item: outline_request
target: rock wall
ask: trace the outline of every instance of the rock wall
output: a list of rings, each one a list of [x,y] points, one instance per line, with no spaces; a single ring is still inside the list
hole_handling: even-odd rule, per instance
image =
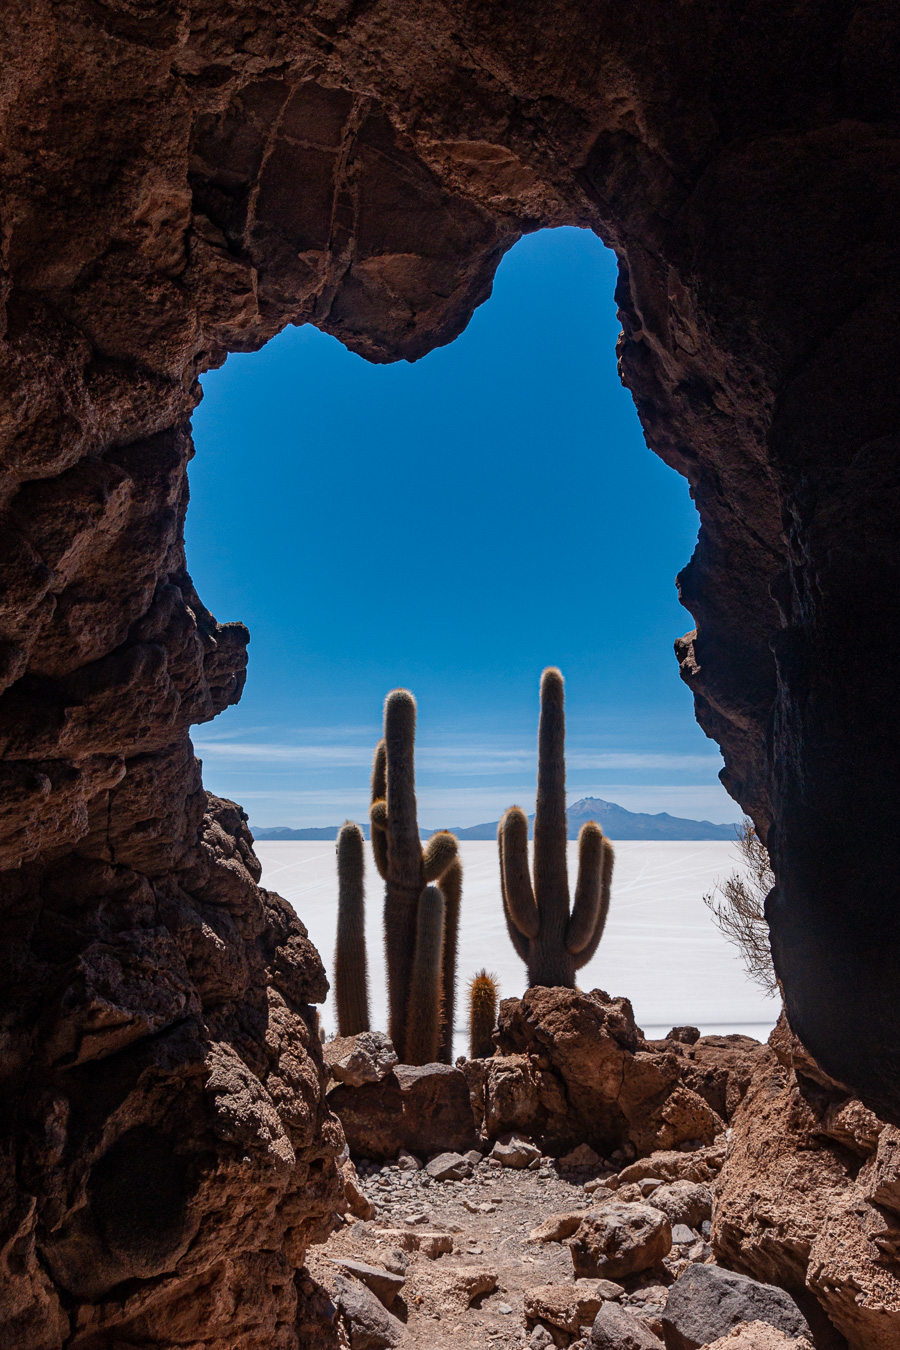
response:
[[[216,623],[192,589],[181,545],[197,375],[233,350],[254,350],[287,322],[315,322],[373,361],[414,358],[455,336],[488,293],[499,258],[523,231],[567,223],[595,229],[620,255],[621,368],[654,449],[689,479],[704,525],[679,584],[698,629],[677,645],[702,725],[724,748],[727,786],[768,834],[781,885],[769,905],[792,1025],[823,1064],[887,1119],[900,1122],[900,1047],[894,1014],[900,948],[891,787],[900,744],[897,708],[897,397],[892,334],[897,309],[898,23],[891,0],[715,0],[707,5],[528,0],[517,7],[411,0],[11,0],[3,7],[0,433],[0,889],[4,935],[2,1137],[8,1169],[2,1251],[23,1297],[18,1345],[58,1344],[65,1322],[93,1336],[98,1317],[129,1319],[145,1297],[172,1308],[189,1280],[268,1283],[271,1327],[289,1328],[292,1285],[284,1254],[330,1205],[322,1130],[315,1044],[306,1049],[316,980],[291,976],[297,944],[280,904],[254,891],[252,854],[236,813],[213,802],[208,820],[187,732],[238,697],[244,675],[246,631]],[[253,1182],[256,1222],[234,1242],[207,1236],[230,1165],[256,1152],[228,1135],[220,1053],[257,1103],[289,1180]],[[145,1153],[170,1194],[137,1254],[116,1247],[117,1178]],[[87,1284],[71,1264],[75,1231],[96,1233]],[[295,1188],[305,1167],[322,1166],[321,1201]],[[275,1073],[283,1043],[299,1085]],[[215,1345],[212,1312],[190,1324]],[[194,1085],[157,1098],[150,1081]],[[166,1337],[144,1321],[143,1344]]]

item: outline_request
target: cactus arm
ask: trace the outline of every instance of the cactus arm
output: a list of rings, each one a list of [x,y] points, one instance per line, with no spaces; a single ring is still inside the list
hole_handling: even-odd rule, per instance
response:
[[[510,939],[515,950],[520,959],[527,964],[529,957],[529,940],[522,935],[512,920],[506,900],[506,892],[504,875],[502,820],[498,832],[498,849],[500,868],[500,880],[503,909]]]
[[[614,862],[614,850],[609,840],[604,837],[602,841],[602,853],[600,867],[599,903],[597,907],[593,929],[587,942],[583,948],[575,954],[575,968],[580,969],[592,959],[602,938],[609,911],[611,886]]]
[[[569,915],[569,896],[567,870],[567,822],[566,813],[564,680],[559,670],[551,667],[543,671],[540,688],[540,712],[538,742],[538,780],[534,835],[534,891],[540,911],[543,944],[563,945]]]
[[[442,1007],[441,1030],[437,1058],[440,1063],[453,1064],[453,1034],[454,1030],[459,920],[462,885],[462,866],[458,856],[441,877],[440,887],[445,903],[444,934],[441,987],[442,995]]]
[[[409,990],[404,1062],[413,1065],[432,1063],[436,1060],[441,1030],[441,976],[444,938],[445,904],[443,895],[437,887],[429,886],[424,889],[419,900],[416,928],[416,937]]]
[[[582,826],[578,838],[579,859],[577,880],[571,916],[565,933],[565,946],[571,954],[578,954],[588,945],[594,933],[601,902],[603,847],[604,840],[601,828],[592,820]]]
[[[387,788],[386,765],[386,747],[383,738],[377,745],[374,757],[371,782],[370,831],[373,852],[377,868],[383,879],[387,878],[388,861],[386,827],[387,829],[387,813],[386,798]]]
[[[536,904],[529,871],[528,848],[528,822],[524,812],[518,807],[511,807],[502,818],[498,832],[501,842],[501,860],[504,897],[509,915],[523,937],[536,938],[541,928],[541,917]]]
[[[364,878],[364,842],[362,832],[356,823],[347,821],[339,832],[336,846],[338,878],[338,917],[334,972],[335,996],[339,1034],[344,1036],[370,1030],[365,935]]]
[[[439,881],[456,860],[458,855],[458,843],[454,835],[446,831],[439,831],[429,840],[423,854],[424,877],[426,882]]]

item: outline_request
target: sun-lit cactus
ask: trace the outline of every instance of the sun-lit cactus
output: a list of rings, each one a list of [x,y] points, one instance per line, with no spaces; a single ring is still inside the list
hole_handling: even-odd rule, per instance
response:
[[[442,1022],[437,1061],[448,1064],[453,1064],[453,1042],[457,969],[459,919],[461,903],[462,879],[462,866],[458,857],[441,876],[440,887],[445,903],[443,959],[442,964]]]
[[[458,846],[455,837],[444,830],[433,835],[423,851],[418,828],[414,761],[416,705],[411,692],[398,688],[387,696],[384,709],[384,737],[376,749],[372,775],[372,798],[370,817],[373,852],[378,869],[385,880],[384,930],[388,988],[389,1035],[403,1063],[426,1062],[412,1058],[412,1053],[420,1053],[420,1043],[414,1048],[408,1041],[410,994],[421,900],[429,882],[442,889],[446,875],[458,862]],[[438,963],[437,1009],[443,1005],[443,973]],[[440,1029],[434,1052],[440,1041]]]
[[[469,987],[470,1042],[470,1058],[486,1058],[496,1053],[492,1037],[497,1022],[498,1000],[498,990],[496,978],[483,969],[472,978]]]
[[[441,890],[435,886],[426,886],[419,900],[415,944],[408,998],[408,1020],[405,1045],[405,1062],[415,1066],[437,1061],[442,1019],[442,968],[444,941],[445,903]]]
[[[567,820],[566,816],[564,680],[559,670],[548,667],[541,677],[538,749],[538,783],[534,833],[534,883],[530,875],[528,852],[528,819],[521,807],[511,807],[501,819],[498,832],[502,892],[509,935],[517,952],[527,967],[529,985],[575,987],[575,972],[590,960],[600,942],[608,913],[614,856],[612,846],[594,821],[584,823],[579,834],[579,866],[573,906],[570,913],[567,862]]]
[[[338,911],[334,974],[335,996],[339,1035],[347,1036],[370,1030],[365,929],[364,870],[364,841],[361,828],[348,820],[339,830],[336,848],[338,880]]]

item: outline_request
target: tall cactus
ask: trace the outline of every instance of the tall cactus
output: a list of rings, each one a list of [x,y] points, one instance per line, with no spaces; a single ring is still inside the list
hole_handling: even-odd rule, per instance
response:
[[[498,832],[502,892],[508,929],[516,951],[527,966],[529,985],[575,987],[575,972],[589,961],[600,943],[608,912],[614,856],[612,847],[595,821],[586,822],[579,834],[579,867],[573,907],[570,914],[567,866],[567,821],[566,817],[564,681],[559,669],[547,668],[541,677],[538,749],[538,783],[534,835],[534,884],[529,871],[527,815],[518,806],[511,807],[501,819]]]
[[[498,991],[495,977],[483,969],[473,977],[469,987],[470,1022],[470,1059],[490,1057],[496,1050],[492,1039],[497,1020],[498,1000]]]
[[[434,886],[426,886],[419,900],[415,944],[408,998],[408,1025],[406,1037],[405,1061],[414,1065],[433,1063],[437,1058],[441,1032],[442,1008],[442,971],[444,940],[445,902],[440,889]]]
[[[364,841],[362,832],[356,823],[348,821],[339,830],[336,847],[338,879],[338,913],[334,976],[338,1031],[342,1037],[370,1030],[365,930],[364,869]]]
[[[458,947],[458,937],[462,884],[462,865],[457,857],[441,878],[440,887],[445,903],[443,956],[441,981],[442,991],[442,1019],[440,1039],[436,1058],[440,1063],[453,1064],[453,1043]]]
[[[456,837],[444,831],[434,834],[423,852],[420,840],[417,817],[414,759],[416,704],[411,692],[398,688],[387,696],[384,708],[384,737],[376,749],[372,777],[371,832],[375,862],[385,882],[384,928],[388,986],[389,1034],[402,1061],[412,1063],[413,1047],[408,1045],[410,993],[420,905],[426,886],[435,881],[440,888],[448,871],[459,861]],[[437,978],[441,979],[440,961]]]

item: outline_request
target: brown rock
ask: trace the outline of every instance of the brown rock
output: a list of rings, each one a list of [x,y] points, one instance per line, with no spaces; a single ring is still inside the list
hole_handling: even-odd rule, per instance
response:
[[[453,1249],[453,1236],[449,1233],[423,1229],[379,1229],[377,1235],[404,1251],[421,1251],[424,1255],[433,1260],[442,1255],[451,1253]]]
[[[388,1037],[382,1033],[369,1031],[348,1037],[336,1037],[323,1046],[323,1057],[332,1077],[338,1082],[354,1088],[370,1082],[379,1082],[391,1072],[398,1062],[398,1057]]]
[[[672,1249],[671,1226],[665,1214],[644,1203],[624,1204],[611,1200],[601,1207],[593,1209],[585,1216],[570,1244],[576,1276],[616,1279],[635,1274],[659,1264]]]
[[[664,1041],[663,1049],[651,1048],[640,1037],[628,999],[610,999],[606,993],[536,987],[528,990],[522,1000],[503,1000],[498,1023],[499,1056],[489,1062],[483,1086],[486,1130],[492,1135],[498,1122],[513,1120],[519,1128],[541,1138],[545,1148],[554,1153],[564,1152],[584,1142],[604,1155],[619,1147],[630,1146],[643,1154],[689,1141],[710,1142],[725,1127],[704,1099],[682,1084],[683,1046]]]
[[[561,1241],[573,1235],[581,1223],[584,1217],[584,1210],[570,1213],[553,1215],[544,1220],[529,1233],[529,1241],[540,1242]]]
[[[651,1204],[666,1214],[672,1225],[682,1224],[690,1228],[699,1228],[703,1222],[711,1219],[713,1208],[713,1194],[709,1187],[691,1181],[682,1180],[659,1185],[652,1193]]]
[[[429,1281],[433,1288],[436,1297],[444,1304],[451,1304],[463,1310],[469,1307],[474,1299],[492,1292],[497,1286],[497,1272],[485,1267],[469,1266],[454,1266],[442,1261],[429,1272]]]
[[[529,1289],[524,1295],[524,1316],[530,1322],[540,1320],[574,1334],[591,1325],[604,1300],[596,1285],[601,1282],[583,1280],[573,1284],[546,1284]]]
[[[664,1151],[654,1152],[645,1158],[639,1159],[622,1169],[618,1175],[619,1184],[637,1183],[646,1178],[653,1178],[668,1182],[682,1180],[687,1180],[700,1183],[712,1181],[717,1175],[726,1158],[726,1149],[724,1143],[690,1152]]]
[[[811,1342],[804,1337],[794,1338],[764,1322],[755,1321],[742,1323],[707,1347],[706,1350],[812,1350]]]
[[[402,1148],[422,1157],[444,1152],[463,1153],[476,1145],[477,1138],[473,1123],[466,1080],[461,1071],[448,1065],[431,1064],[419,1067],[400,1065],[383,1080],[354,1089],[342,1083],[328,1091],[328,1104],[341,1121],[351,1152],[356,1155],[381,1160],[395,1157]]]
[[[345,1202],[348,1210],[358,1219],[365,1221],[374,1217],[376,1210],[375,1206],[365,1193],[359,1183],[355,1167],[348,1158],[341,1166],[341,1174],[343,1185]]]

